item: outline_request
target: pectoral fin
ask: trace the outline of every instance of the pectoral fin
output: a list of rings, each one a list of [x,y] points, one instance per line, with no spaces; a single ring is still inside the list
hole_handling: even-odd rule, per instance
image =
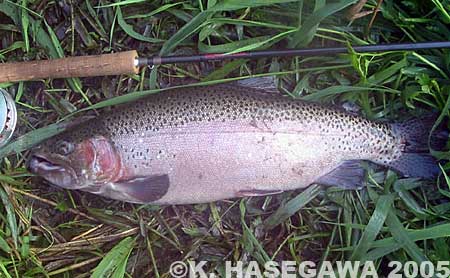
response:
[[[99,190],[93,193],[118,200],[135,203],[150,203],[158,200],[166,194],[170,185],[170,181],[168,175],[151,175],[153,176],[135,177],[131,179],[108,183],[99,187]]]
[[[335,186],[340,187],[346,189],[357,189],[362,187],[364,182],[366,170],[361,166],[361,161],[355,160],[348,160],[350,161],[345,161],[339,165],[339,166],[323,176],[319,177],[315,182],[316,183],[331,186]]]

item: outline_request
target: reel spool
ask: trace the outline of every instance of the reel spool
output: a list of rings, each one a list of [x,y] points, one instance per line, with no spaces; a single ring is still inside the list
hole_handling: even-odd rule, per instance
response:
[[[16,127],[17,121],[17,112],[14,100],[5,89],[0,89],[0,148],[7,144],[11,138],[13,134]]]

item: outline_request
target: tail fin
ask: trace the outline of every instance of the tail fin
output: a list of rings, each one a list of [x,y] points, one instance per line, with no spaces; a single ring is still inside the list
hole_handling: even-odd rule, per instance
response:
[[[440,171],[435,158],[430,154],[429,149],[438,150],[444,149],[447,144],[449,137],[449,132],[447,126],[447,121],[440,124],[433,132],[430,137],[431,130],[437,118],[436,116],[429,116],[421,119],[414,119],[399,123],[393,124],[393,129],[396,134],[402,138],[402,143],[404,143],[404,148],[400,157],[396,160],[391,162],[389,166],[398,171],[403,175],[409,177],[413,177],[429,179],[436,177]]]

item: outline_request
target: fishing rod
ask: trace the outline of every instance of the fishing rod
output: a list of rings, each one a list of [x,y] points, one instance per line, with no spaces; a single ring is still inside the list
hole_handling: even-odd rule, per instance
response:
[[[311,48],[257,51],[233,53],[229,54],[225,53],[201,54],[186,56],[165,56],[139,57],[137,51],[134,50],[109,54],[86,56],[71,57],[48,60],[41,60],[22,62],[0,64],[0,83],[35,80],[50,78],[60,78],[83,77],[129,74],[137,74],[142,67],[166,64],[217,61],[232,59],[251,59],[280,57],[336,55],[349,52],[349,47],[328,47],[326,48]],[[397,44],[379,44],[359,46],[352,47],[354,51],[361,53],[396,51],[413,51],[429,49],[437,49],[450,48],[450,41],[444,41],[440,42],[405,43]]]
[[[136,50],[108,54],[72,57],[48,60],[41,60],[0,64],[0,83],[35,80],[50,78],[64,78],[132,74],[138,74],[141,67],[166,64],[204,62],[211,61],[220,61],[230,59],[253,59],[279,57],[310,56],[327,56],[350,52],[348,47],[329,47],[327,48],[310,48],[245,52],[233,53],[229,54],[225,53],[203,54],[187,56],[165,56],[139,57]],[[0,147],[6,144],[12,136],[17,120],[17,114],[14,101],[6,90],[0,89]],[[354,51],[361,53],[396,51],[413,51],[429,49],[437,49],[450,48],[450,40],[441,42],[406,43],[398,44],[382,44],[359,46],[352,47]]]

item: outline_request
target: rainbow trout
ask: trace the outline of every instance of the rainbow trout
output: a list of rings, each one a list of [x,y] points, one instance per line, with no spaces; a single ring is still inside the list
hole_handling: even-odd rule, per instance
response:
[[[431,123],[427,120],[414,120],[402,123],[390,123],[374,122],[339,110],[264,92],[258,89],[233,85],[208,86],[169,91],[147,97],[136,102],[118,107],[51,139],[34,152],[28,162],[30,171],[42,177],[51,184],[68,189],[78,189],[114,199],[135,203],[176,204],[200,203],[245,196],[261,196],[304,187],[314,183],[353,189],[361,187],[364,181],[365,173],[360,161],[369,161],[392,168],[404,176],[426,178],[434,178],[439,171],[435,160],[428,154],[427,139]]]

